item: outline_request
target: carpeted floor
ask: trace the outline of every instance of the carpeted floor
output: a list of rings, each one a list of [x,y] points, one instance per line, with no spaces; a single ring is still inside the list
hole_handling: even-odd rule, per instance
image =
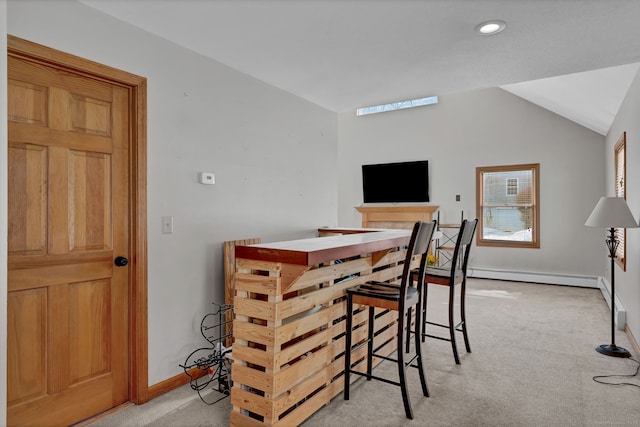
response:
[[[417,371],[409,370],[410,391],[415,417],[414,421],[406,419],[399,388],[375,381],[359,380],[351,386],[351,401],[344,401],[340,394],[305,422],[303,427],[338,426],[417,426],[640,426],[640,377],[613,377],[602,380],[615,383],[626,382],[637,386],[619,386],[599,384],[593,380],[593,376],[634,374],[638,366],[638,358],[624,332],[616,331],[616,343],[632,351],[634,360],[608,357],[595,352],[595,346],[610,343],[610,312],[599,290],[490,280],[470,279],[467,292],[467,317],[472,353],[465,353],[461,335],[458,341],[462,365],[455,365],[449,342],[430,339],[423,345],[431,398],[422,397]],[[229,426],[230,399],[212,405],[205,405],[187,385],[139,406],[133,406],[94,423],[92,427],[113,426]],[[444,321],[446,314],[446,288],[432,285],[430,289],[430,320]],[[395,364],[384,362],[376,369],[377,374],[393,377],[396,371]]]

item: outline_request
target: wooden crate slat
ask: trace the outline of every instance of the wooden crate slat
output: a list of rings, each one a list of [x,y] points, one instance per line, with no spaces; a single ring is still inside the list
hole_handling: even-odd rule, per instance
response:
[[[276,366],[282,366],[320,346],[329,342],[330,342],[333,336],[336,332],[337,326],[332,327],[319,332],[303,340],[280,351],[276,357],[274,362]],[[343,330],[344,332],[344,326],[342,326]]]
[[[235,291],[243,291],[267,295],[277,295],[277,278],[251,274],[240,273],[236,273],[235,278]]]
[[[277,356],[270,352],[256,348],[250,347],[243,345],[234,345],[232,352],[234,361],[243,361],[269,369],[273,370],[276,365],[275,359]]]
[[[344,369],[344,358],[339,360],[337,360],[328,365],[324,370],[316,372],[315,374],[311,376],[303,383],[297,385],[292,388],[290,394],[284,394],[276,400],[275,412],[278,416],[290,409],[292,405],[300,401],[305,397],[308,396],[308,391],[316,390],[323,386],[323,384],[330,384],[333,378],[340,374]],[[335,381],[339,381],[338,377]]]
[[[280,272],[282,263],[277,263],[266,261],[254,260],[242,258],[236,258],[236,269],[241,270],[246,270],[261,271],[265,272],[270,271],[275,271]]]
[[[233,349],[234,360],[244,361],[252,364],[257,365],[273,370],[278,369],[282,366],[318,347],[332,341],[332,337],[344,330],[344,324],[337,324],[332,327],[317,333],[310,337],[284,349],[275,355],[271,354],[264,350],[243,346],[235,346]]]
[[[225,288],[225,303],[229,304],[233,304],[234,286],[234,274],[236,270],[235,247],[237,245],[245,245],[261,243],[261,238],[252,238],[250,239],[231,241],[224,242],[223,246],[224,264]]]
[[[259,415],[266,417],[273,416],[274,412],[274,402],[270,399],[264,397],[247,390],[243,390],[241,386],[236,386],[234,383],[233,392],[231,395],[231,401],[232,405],[241,408],[251,408],[251,411]]]
[[[277,304],[266,301],[262,301],[253,299],[241,298],[235,298],[234,313],[237,315],[242,315],[254,318],[274,321],[276,317]]]
[[[305,420],[323,406],[334,396],[337,394],[336,390],[341,390],[339,383],[333,383],[327,387],[308,399],[291,412],[284,418],[273,424],[276,426],[293,426],[298,425]]]
[[[270,405],[270,400],[237,387],[232,395],[232,404],[241,408],[252,407],[254,412],[264,416],[276,418],[289,409],[308,395],[310,390],[315,390],[330,382],[332,378],[342,372],[344,361],[342,359],[332,363],[325,369],[317,372],[311,376],[303,383],[292,387],[288,393],[284,393],[273,401],[274,405]],[[339,389],[342,390],[341,384]]]
[[[276,418],[278,417],[290,409],[294,405],[303,400],[312,392],[324,386],[330,382],[332,378],[329,370],[325,369],[317,372],[310,376],[303,382],[291,388],[289,392],[283,394],[275,400],[274,410],[274,414]]]
[[[359,280],[355,279],[331,286],[325,288],[321,288],[281,302],[277,303],[277,311],[281,319],[286,319],[292,316],[315,307],[328,303],[344,296],[345,290],[357,284],[363,283],[364,279]]]
[[[235,427],[263,427],[268,424],[266,424],[263,422],[252,418],[247,415],[245,415],[238,411],[234,409],[230,415],[230,426]]]
[[[405,253],[404,251],[391,251],[393,252],[388,252],[380,259],[373,263],[373,267],[392,264],[404,261]]]
[[[232,379],[234,383],[238,383],[240,385],[248,386],[266,393],[273,389],[273,375],[270,373],[262,372],[253,368],[234,363],[232,367]]]
[[[300,277],[296,283],[289,287],[289,290],[299,290],[322,282],[335,280],[349,275],[366,271],[371,270],[370,259],[371,258],[366,257],[348,261],[342,263],[329,265],[307,271]]]
[[[279,346],[285,343],[301,336],[317,328],[323,327],[344,314],[345,310],[345,303],[343,301],[329,307],[321,308],[314,313],[283,325],[275,330],[275,344]]]
[[[233,323],[233,335],[236,340],[240,339],[269,346],[273,346],[275,341],[274,330],[266,326],[256,324],[248,321],[244,321],[236,317]]]
[[[369,280],[380,281],[389,281],[387,280],[396,281],[399,279],[402,274],[403,266],[399,265],[382,270],[379,270],[372,273]]]
[[[272,394],[275,396],[285,393],[294,386],[306,380],[306,378],[319,370],[325,370],[327,363],[331,362],[332,351],[331,347],[326,346],[302,359],[296,363],[285,368],[274,374],[273,390]]]

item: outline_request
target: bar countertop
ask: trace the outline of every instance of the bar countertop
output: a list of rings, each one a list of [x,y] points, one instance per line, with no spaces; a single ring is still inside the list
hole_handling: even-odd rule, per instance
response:
[[[320,264],[331,260],[348,258],[360,255],[364,253],[370,253],[407,245],[411,235],[411,230],[397,229],[362,229],[361,232],[347,234],[259,244],[235,247],[235,258],[241,258],[257,260],[310,266]],[[339,228],[333,228],[330,230],[339,230]]]

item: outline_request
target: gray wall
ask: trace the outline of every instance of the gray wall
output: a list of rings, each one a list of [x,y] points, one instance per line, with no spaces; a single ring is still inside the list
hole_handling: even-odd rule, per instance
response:
[[[224,302],[223,241],[257,237],[267,241],[315,236],[314,227],[337,224],[337,178],[334,172],[337,164],[337,123],[336,114],[122,22],[73,1],[8,1],[8,33],[148,78],[148,135],[149,383],[153,384],[180,373],[179,365],[196,346],[206,344],[199,334],[201,317],[211,308],[211,302]],[[215,172],[216,185],[208,186],[197,183],[198,172]],[[161,216],[174,216],[174,234],[162,234]]]
[[[627,202],[636,219],[640,218],[640,79],[640,75],[637,75],[631,86],[610,130],[606,138],[606,156],[604,161],[606,168],[606,191],[609,196],[614,196],[614,145],[625,130],[626,132],[626,163],[627,185],[626,190]],[[615,274],[616,295],[620,300],[627,311],[627,324],[636,340],[640,340],[640,229],[627,229],[627,268],[625,273],[616,265]],[[610,265],[603,257],[603,262],[607,269],[606,278],[610,278]]]
[[[340,114],[338,127],[339,145],[339,224],[357,226],[360,222],[360,215],[354,208],[362,203],[361,165],[367,163],[427,159],[430,167],[430,204],[441,206],[441,222],[458,223],[462,209],[467,217],[476,217],[475,180],[475,167],[530,163],[540,163],[540,249],[511,249],[473,246],[471,266],[475,268],[543,273],[554,275],[602,276],[603,272],[601,231],[583,226],[584,222],[604,191],[604,137],[498,88],[440,97],[440,104],[399,111],[358,117],[350,113]],[[457,194],[461,195],[461,202],[454,201]]]

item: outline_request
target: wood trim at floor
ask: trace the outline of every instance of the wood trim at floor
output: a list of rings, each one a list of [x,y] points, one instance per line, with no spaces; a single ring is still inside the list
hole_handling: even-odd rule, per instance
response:
[[[625,324],[625,332],[630,341],[633,348],[635,354],[640,355],[640,347],[628,326],[628,325]]]
[[[153,385],[148,387],[148,396],[149,400],[171,391],[190,382],[191,378],[199,378],[207,374],[207,371],[198,368],[194,368],[189,371],[189,375],[182,373]]]

